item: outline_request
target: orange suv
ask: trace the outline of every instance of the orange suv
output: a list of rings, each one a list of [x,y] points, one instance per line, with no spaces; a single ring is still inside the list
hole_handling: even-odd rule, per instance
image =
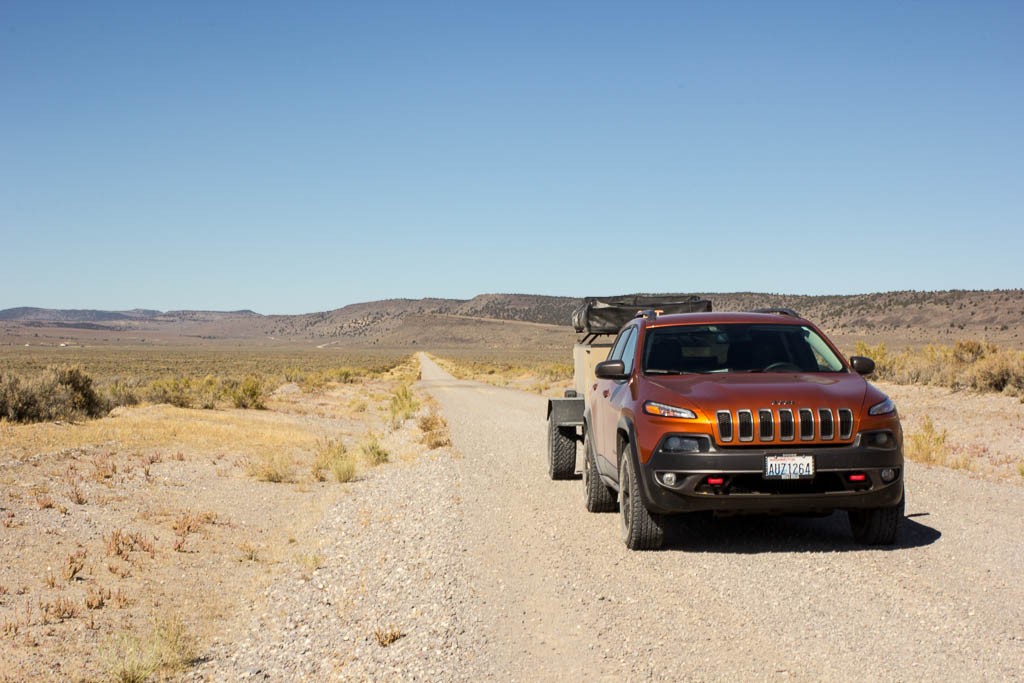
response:
[[[819,329],[787,308],[749,313],[690,313],[659,316],[655,310],[641,313],[621,329],[606,360],[597,364],[583,420],[583,478],[587,508],[593,512],[620,510],[623,539],[631,550],[660,547],[667,515],[709,510],[717,513],[824,514],[846,509],[854,538],[864,544],[893,544],[904,508],[902,429],[894,402],[862,377],[875,369],[870,358],[853,356],[848,362]]]

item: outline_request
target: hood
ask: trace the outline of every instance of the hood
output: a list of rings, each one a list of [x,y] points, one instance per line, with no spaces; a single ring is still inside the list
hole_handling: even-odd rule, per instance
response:
[[[670,395],[682,397],[695,408],[704,410],[733,409],[754,409],[783,404],[795,408],[849,408],[857,412],[861,408],[869,384],[858,374],[841,372],[837,373],[744,373],[648,376],[643,379],[658,393],[665,392],[664,399],[671,403]]]

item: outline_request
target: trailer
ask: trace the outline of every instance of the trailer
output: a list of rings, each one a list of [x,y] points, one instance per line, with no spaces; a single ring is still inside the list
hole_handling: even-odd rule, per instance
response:
[[[583,441],[584,419],[589,390],[595,383],[595,366],[607,358],[616,336],[624,324],[644,311],[655,309],[661,314],[703,312],[709,312],[713,309],[710,301],[694,295],[646,295],[641,294],[609,297],[586,297],[572,315],[572,325],[579,336],[573,348],[574,374],[574,387],[565,391],[563,398],[551,398],[547,403],[549,477],[554,480],[570,479],[576,476],[576,445]]]

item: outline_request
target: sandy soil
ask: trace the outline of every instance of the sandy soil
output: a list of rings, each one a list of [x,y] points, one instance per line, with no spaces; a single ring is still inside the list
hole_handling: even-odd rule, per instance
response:
[[[388,401],[394,381],[383,378],[307,394],[290,384],[276,392],[266,411],[189,411],[164,405],[117,409],[110,417],[80,424],[0,425],[0,649],[0,680],[104,680],[143,643],[153,643],[156,630],[172,628],[195,644],[198,657],[211,639],[229,639],[248,614],[254,598],[285,569],[310,563],[319,551],[319,539],[310,533],[327,509],[349,494],[346,485],[314,476],[311,463],[320,441],[338,439],[355,453],[367,432],[388,433]],[[393,459],[412,457],[424,448],[395,433],[382,438]],[[259,481],[259,468],[281,457],[291,471],[286,482]]]

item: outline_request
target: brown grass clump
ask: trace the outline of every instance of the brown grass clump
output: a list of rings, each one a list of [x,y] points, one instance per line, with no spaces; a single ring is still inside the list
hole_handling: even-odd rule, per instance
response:
[[[127,532],[122,529],[116,529],[108,535],[103,536],[107,555],[112,555],[129,560],[131,552],[136,550],[148,553],[151,557],[155,555],[155,543],[151,540],[147,539],[137,532]]]
[[[69,598],[63,596],[59,596],[53,601],[39,604],[39,608],[42,615],[44,623],[48,623],[50,618],[59,622],[71,619],[78,615],[79,611],[78,605]]]
[[[69,467],[65,474],[64,478],[66,483],[68,498],[74,503],[81,506],[87,502],[87,498],[82,488],[82,481],[74,467]]]
[[[421,417],[418,425],[423,433],[422,442],[431,450],[452,445],[448,431],[448,427],[445,419],[434,410],[429,413]]]
[[[373,634],[377,642],[380,647],[387,647],[406,635],[399,629],[389,625],[388,627],[375,629]]]
[[[186,512],[178,516],[172,524],[172,529],[177,536],[184,537],[192,533],[198,532],[205,525],[214,523],[217,518],[217,514],[210,512],[206,512],[198,514]]]
[[[111,598],[111,590],[100,587],[94,587],[89,589],[85,599],[85,605],[87,609],[92,610],[102,609]]]
[[[68,555],[62,573],[63,578],[67,582],[71,582],[75,580],[84,568],[87,554],[83,548]]]

